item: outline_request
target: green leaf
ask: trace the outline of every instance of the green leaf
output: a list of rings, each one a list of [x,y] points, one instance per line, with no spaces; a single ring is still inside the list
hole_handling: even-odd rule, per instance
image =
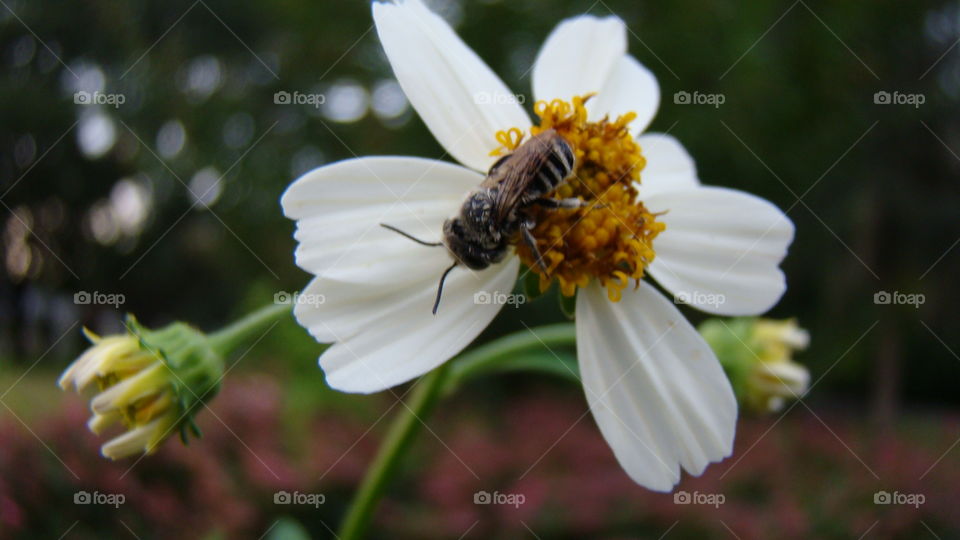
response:
[[[270,531],[266,538],[269,540],[310,540],[310,536],[305,528],[296,519],[285,516],[280,518]]]

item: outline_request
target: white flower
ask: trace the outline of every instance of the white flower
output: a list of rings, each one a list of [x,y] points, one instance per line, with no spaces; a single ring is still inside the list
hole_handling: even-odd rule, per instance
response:
[[[480,183],[502,144],[493,135],[515,128],[527,133],[534,124],[508,88],[454,32],[417,0],[399,0],[395,3],[373,3],[373,14],[386,54],[407,97],[438,141],[461,165],[410,157],[369,157],[344,161],[313,170],[294,182],[282,198],[285,215],[297,221],[297,264],[316,276],[304,292],[325,295],[325,304],[296,306],[295,317],[318,341],[334,343],[319,359],[331,387],[348,392],[376,392],[418,377],[459,353],[492,321],[502,305],[473,302],[475,292],[511,292],[521,263],[512,253],[504,262],[477,273],[458,268],[448,278],[438,316],[430,313],[439,277],[452,260],[446,250],[419,246],[378,225],[385,222],[425,240],[439,240],[443,221],[456,213],[466,194]],[[738,408],[731,386],[713,352],[675,306],[648,283],[627,287],[625,277],[620,302],[611,302],[611,283],[592,280],[580,287],[576,303],[578,360],[589,405],[602,432],[625,471],[637,482],[653,490],[668,491],[680,480],[680,467],[694,475],[731,454]],[[664,287],[695,307],[711,313],[737,315],[761,313],[777,303],[786,287],[779,265],[793,236],[792,222],[769,202],[739,191],[699,185],[692,158],[672,136],[649,133],[635,138],[646,160],[638,197],[666,228],[655,237],[656,259],[637,261],[638,274],[647,269]],[[568,100],[596,93],[585,106],[591,123],[632,112],[630,143],[652,120],[659,103],[659,88],[653,74],[627,53],[626,27],[619,18],[582,16],[562,22],[548,38],[531,72],[534,97],[539,101]]]

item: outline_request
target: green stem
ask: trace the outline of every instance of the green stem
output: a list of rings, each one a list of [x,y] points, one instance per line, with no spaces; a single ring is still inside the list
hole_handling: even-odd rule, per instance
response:
[[[404,408],[392,422],[385,440],[382,444],[347,512],[337,537],[343,540],[356,540],[362,537],[371,520],[374,511],[382,496],[387,483],[397,470],[401,460],[423,424],[422,418],[428,416],[439,399],[446,375],[446,363],[421,378],[416,385],[410,398],[405,404]]]
[[[576,340],[575,327],[573,323],[560,323],[514,333],[481,346],[468,352],[455,361],[448,382],[448,388],[454,388],[461,382],[471,377],[476,373],[486,371],[491,365],[500,364],[531,348],[536,348],[568,346],[574,344]]]
[[[208,335],[211,347],[219,354],[225,356],[234,350],[240,343],[255,333],[260,332],[271,323],[275,323],[290,313],[292,308],[291,304],[272,304],[263,307],[254,312],[249,314],[221,329]]]

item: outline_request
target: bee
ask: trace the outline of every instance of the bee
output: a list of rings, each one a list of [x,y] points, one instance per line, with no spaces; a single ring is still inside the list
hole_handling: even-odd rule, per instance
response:
[[[537,223],[531,209],[535,206],[552,209],[581,207],[586,204],[578,198],[556,200],[547,196],[570,177],[575,168],[575,154],[570,144],[553,129],[548,129],[526,141],[511,153],[502,157],[491,167],[484,181],[474,190],[468,194],[457,215],[446,220],[443,225],[443,238],[441,242],[425,242],[387,224],[380,225],[422,245],[446,248],[454,261],[441,276],[432,313],[437,314],[445,279],[455,267],[462,265],[472,270],[482,270],[502,261],[506,256],[510,247],[522,240],[534,255],[539,266],[546,274],[547,268],[532,233]]]

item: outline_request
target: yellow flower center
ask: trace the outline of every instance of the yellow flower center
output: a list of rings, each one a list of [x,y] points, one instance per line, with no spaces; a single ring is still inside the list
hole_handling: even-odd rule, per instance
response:
[[[576,167],[571,177],[553,192],[554,199],[578,198],[591,204],[575,209],[548,209],[535,206],[530,209],[537,224],[532,232],[547,268],[546,273],[538,266],[535,254],[523,243],[518,244],[517,253],[524,264],[539,275],[539,288],[545,292],[556,279],[563,295],[571,296],[593,278],[606,288],[610,301],[618,301],[632,279],[638,287],[646,267],[654,260],[653,239],[666,228],[637,198],[641,172],[646,163],[639,146],[627,126],[637,115],[632,112],[622,115],[612,122],[608,117],[589,123],[584,104],[591,96],[573,98],[572,103],[560,100],[537,102],[534,109],[540,124],[530,129],[533,136],[552,128],[570,144],[576,155]],[[521,129],[514,128],[495,134],[501,147],[494,151],[495,155],[514,151],[521,143],[525,135]]]

